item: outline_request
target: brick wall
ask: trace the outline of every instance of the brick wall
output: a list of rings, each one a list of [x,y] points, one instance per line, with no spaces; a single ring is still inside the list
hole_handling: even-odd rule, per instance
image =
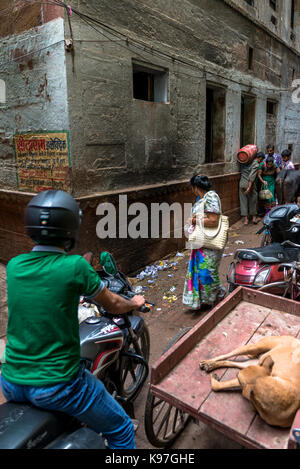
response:
[[[127,195],[128,206],[136,202],[145,204],[149,209],[149,227],[151,222],[150,218],[151,212],[150,208],[152,203],[165,203],[172,204],[178,202],[182,204],[195,202],[188,181],[178,182],[170,184],[142,187],[125,191],[118,191],[95,196],[82,197],[77,199],[83,212],[83,221],[81,229],[79,245],[74,252],[81,254],[91,249],[97,255],[104,250],[110,250],[117,259],[120,269],[127,273],[131,273],[142,267],[171,253],[184,248],[185,244],[185,238],[175,239],[172,234],[170,239],[110,239],[100,240],[96,234],[96,226],[101,217],[95,213],[99,203],[111,202],[116,208],[118,218],[119,195]],[[0,190],[0,262],[7,263],[11,258],[32,248],[33,245],[25,233],[23,223],[25,207],[31,198],[31,194]],[[240,217],[239,208],[238,191],[239,173],[224,176],[212,177],[213,187],[221,197],[223,212],[229,216],[232,223],[236,222]]]
[[[4,37],[20,33],[41,25],[58,17],[63,17],[64,11],[61,7],[55,5],[45,4],[43,6],[42,2],[29,2],[25,0],[1,0],[0,5],[0,15],[1,19],[0,24],[0,37]]]

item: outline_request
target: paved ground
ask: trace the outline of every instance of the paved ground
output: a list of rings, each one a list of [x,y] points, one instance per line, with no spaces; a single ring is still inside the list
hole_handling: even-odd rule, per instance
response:
[[[156,305],[151,315],[146,315],[145,319],[150,331],[151,345],[150,366],[161,356],[162,352],[171,339],[183,328],[194,325],[201,319],[205,313],[186,312],[182,302],[182,292],[189,254],[186,250],[183,257],[174,257],[167,259],[168,264],[175,261],[177,265],[159,273],[159,277],[154,284],[148,284],[148,279],[136,284],[147,287],[145,297]],[[222,435],[202,424],[190,423],[186,429],[173,446],[174,449],[194,449],[241,448],[234,442],[229,440]],[[225,251],[226,255],[222,260],[220,273],[223,284],[226,285],[226,274],[228,266],[232,260],[234,251],[240,247],[256,247],[260,245],[260,239],[256,234],[258,226],[251,225],[244,227],[241,221],[231,227],[228,245]],[[136,439],[137,448],[152,449],[145,435],[143,421],[146,397],[149,384],[149,379],[142,392],[138,397],[135,404],[136,416],[140,421],[140,426],[137,432]],[[5,267],[0,264],[0,338],[5,337],[7,314],[5,279]],[[176,294],[177,300],[170,302],[162,297]],[[168,293],[172,286],[176,288],[172,294]],[[0,394],[0,403],[2,398]]]

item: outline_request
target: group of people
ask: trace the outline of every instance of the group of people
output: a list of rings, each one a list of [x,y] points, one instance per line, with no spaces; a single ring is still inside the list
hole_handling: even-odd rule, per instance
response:
[[[256,225],[259,221],[259,215],[263,216],[276,205],[276,182],[277,174],[282,170],[296,170],[291,158],[292,154],[290,150],[285,150],[280,154],[275,153],[275,147],[272,145],[268,145],[266,154],[263,152],[258,152],[253,162],[249,164],[240,164],[240,169],[241,175],[239,191],[241,215],[244,219],[244,224],[247,225],[252,221]],[[270,197],[260,201],[259,195],[263,189],[270,191]]]
[[[240,164],[241,177],[239,190],[241,215],[244,219],[244,224],[248,225],[251,219],[255,225],[260,221],[259,215],[264,216],[276,203],[276,182],[277,174],[282,170],[296,170],[291,160],[292,154],[290,150],[284,150],[281,154],[277,154],[273,145],[268,145],[267,153],[259,152],[253,162],[249,164]],[[223,251],[202,248],[196,249],[191,248],[191,254],[185,281],[183,295],[183,304],[190,310],[198,311],[207,306],[213,306],[225,297],[226,292],[220,280],[219,269]],[[209,228],[218,226],[219,218],[222,214],[220,200],[216,192],[212,190],[212,184],[208,177],[201,175],[195,175],[190,182],[193,194],[197,197],[192,210],[192,217],[189,222],[195,226],[197,222],[197,217],[200,213],[200,206],[204,213],[203,226]],[[259,194],[262,189],[269,189],[271,197],[264,200],[259,200]]]

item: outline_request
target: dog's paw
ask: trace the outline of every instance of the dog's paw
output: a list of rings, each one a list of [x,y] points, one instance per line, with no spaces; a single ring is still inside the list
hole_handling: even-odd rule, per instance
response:
[[[214,364],[215,366],[214,362],[208,361],[201,361],[199,365],[200,369],[205,371],[208,372],[212,371],[214,368]]]

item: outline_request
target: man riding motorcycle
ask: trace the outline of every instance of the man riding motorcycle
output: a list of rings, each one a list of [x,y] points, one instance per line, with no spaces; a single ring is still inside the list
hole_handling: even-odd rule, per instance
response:
[[[145,302],[144,297],[136,296],[129,301],[111,292],[105,287],[97,274],[82,256],[66,254],[74,247],[78,237],[81,220],[81,212],[77,203],[70,195],[62,191],[45,191],[34,197],[26,207],[25,216],[26,232],[36,244],[31,252],[13,258],[7,265],[7,285],[8,307],[7,343],[2,363],[1,385],[4,396],[8,401],[21,402],[30,402],[37,407],[62,412],[75,417],[106,438],[110,449],[135,449],[134,428],[129,416],[104,387],[103,383],[80,365],[80,345],[79,338],[78,305],[80,296],[86,296],[93,299],[108,311],[119,316],[133,310],[138,310]]]

